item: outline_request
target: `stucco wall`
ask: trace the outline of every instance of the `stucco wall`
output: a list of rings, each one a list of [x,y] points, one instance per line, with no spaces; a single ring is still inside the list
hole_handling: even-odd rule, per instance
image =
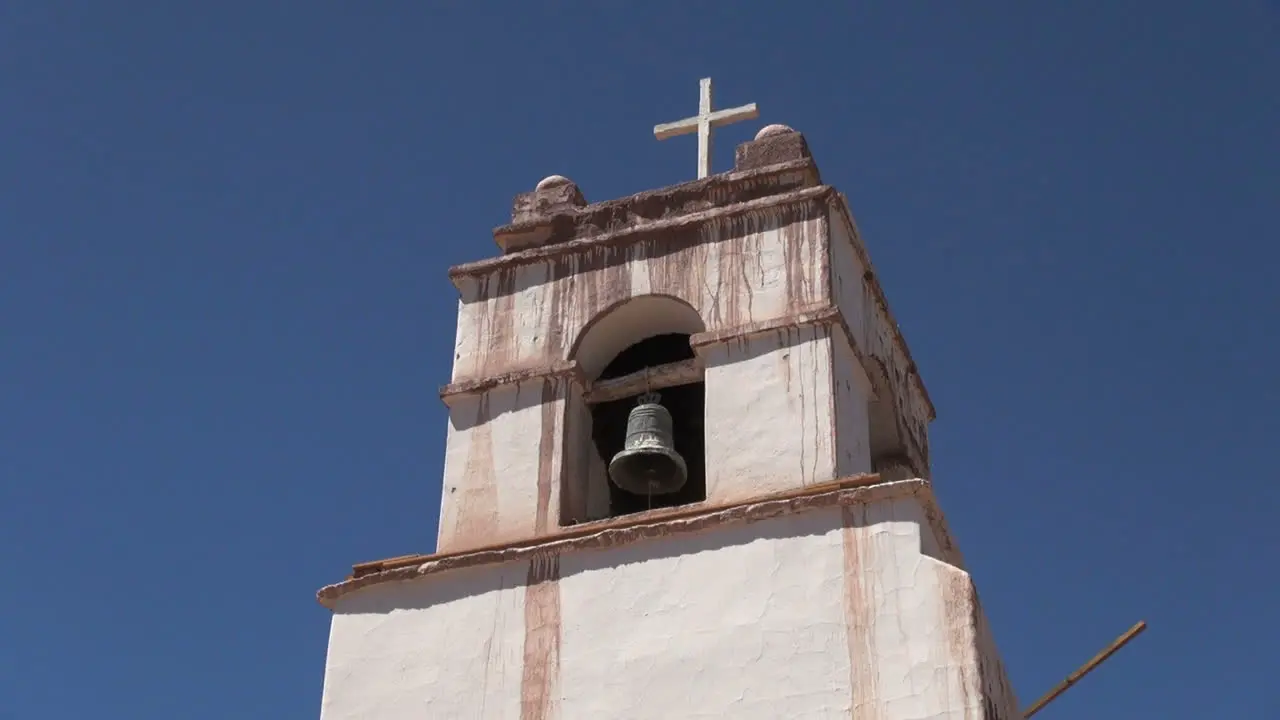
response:
[[[736,502],[782,490],[807,486],[835,478],[830,329],[819,325],[778,330],[729,341],[705,349],[707,402],[705,424],[707,455],[708,501],[713,504]]]
[[[921,553],[922,506],[915,496],[907,496],[709,527],[694,534],[654,535],[626,545],[542,555],[528,561],[447,570],[411,581],[372,585],[336,599],[322,709],[323,720],[423,718],[617,718],[667,720],[682,718],[983,718],[984,701],[975,595],[967,573]]]
[[[537,367],[569,358],[572,347],[588,323],[613,306],[632,297],[649,294],[671,295],[688,303],[702,316],[707,330],[715,331],[786,316],[799,308],[826,303],[824,224],[826,208],[814,202],[712,220],[631,243],[591,246],[531,264],[499,268],[484,276],[459,278],[461,293],[453,375],[454,383]]]
[[[456,383],[482,382],[513,373],[535,374],[577,362],[577,370],[554,377],[504,381],[452,398],[438,550],[453,551],[523,537],[544,535],[565,524],[601,518],[608,510],[604,460],[595,456],[580,393],[616,353],[653,334],[676,331],[717,339],[697,349],[706,367],[706,463],[709,503],[732,502],[760,492],[803,486],[871,469],[877,447],[904,446],[920,473],[927,473],[927,425],[931,411],[906,350],[867,273],[864,254],[840,202],[803,202],[727,217],[706,219],[628,243],[583,243],[528,264],[504,264],[457,278],[462,291],[454,372]],[[827,318],[812,326],[785,327],[807,315],[820,315],[835,305],[844,323]]]
[[[559,516],[566,525],[609,518],[610,507],[609,484],[607,466],[594,443],[592,432],[593,422],[590,407],[580,393],[570,392],[568,399],[568,412],[563,450],[566,456],[565,476],[561,481],[562,503]]]
[[[445,455],[444,478],[437,548],[443,551],[503,542],[542,535],[558,527],[565,398],[572,380],[559,377],[545,377],[497,386],[483,393],[455,398],[451,407]]]
[[[899,342],[897,329],[886,308],[876,294],[866,273],[865,250],[842,206],[833,203],[830,215],[828,232],[830,244],[833,300],[840,311],[864,360],[881,366],[883,375],[868,367],[868,373],[873,383],[884,383],[886,387],[876,387],[875,391],[881,402],[891,404],[893,417],[886,419],[899,424],[900,435],[910,442],[923,466],[918,469],[927,473],[928,446],[927,427],[931,417],[930,407],[905,346]]]
[[[618,352],[649,335],[674,330],[715,332],[793,315],[800,310],[827,303],[825,205],[809,203],[711,221],[630,244],[586,248],[535,264],[500,268],[484,277],[463,277],[453,378],[459,382],[547,368],[572,359],[589,380]],[[451,399],[438,550],[450,551],[545,534],[566,522],[603,518],[607,512],[606,467],[589,441],[591,424],[581,405],[582,385],[565,376],[508,383]],[[716,381],[707,383],[707,416],[712,423],[740,425],[766,413],[749,414],[741,404],[743,387],[753,387],[752,397],[768,406],[795,407],[788,415],[797,432],[774,436],[780,453],[809,448],[805,462],[787,464],[788,479],[767,464],[708,492],[708,497],[740,497],[764,475],[770,483],[804,484],[834,478],[830,451],[831,415],[798,410],[805,403],[828,405],[829,385],[815,379],[829,377],[828,364],[813,347],[785,349],[788,360],[764,359],[765,368],[710,347]],[[669,328],[647,310],[623,324],[631,333],[610,332],[604,342],[580,343],[592,325],[629,300],[657,295],[687,303],[693,318],[675,318],[680,328]],[[734,434],[708,430],[707,467],[726,479],[744,463]],[[747,341],[754,348],[771,341]],[[542,396],[552,400],[538,408]]]
[[[322,699],[321,719],[393,720],[400,718],[520,718],[520,691],[525,635],[525,607],[528,566],[510,564],[463,570],[429,581],[374,586],[343,599],[334,615],[331,628]]]
[[[1017,697],[1009,681],[1005,667],[999,653],[987,618],[975,590],[973,596],[976,644],[979,661],[979,671],[984,699],[985,720],[1023,720]]]
[[[871,472],[869,406],[872,390],[870,383],[850,344],[850,340],[843,331],[833,327],[828,342],[831,354],[832,372],[831,382],[834,420],[834,434],[835,476],[842,477]]]
[[[699,351],[705,364],[707,504],[722,505],[869,471],[867,409],[869,386],[841,330],[831,325],[810,325],[767,331],[706,346]],[[608,517],[607,469],[591,440],[591,417],[579,384],[569,378],[549,377],[511,383],[453,400],[446,454],[444,492],[437,549],[452,551],[552,533],[563,524]]]

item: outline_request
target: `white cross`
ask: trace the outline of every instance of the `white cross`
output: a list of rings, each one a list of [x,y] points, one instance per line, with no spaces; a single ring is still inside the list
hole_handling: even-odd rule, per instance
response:
[[[698,179],[707,177],[711,171],[712,147],[712,128],[744,120],[753,119],[758,116],[757,106],[753,103],[734,108],[712,111],[712,82],[710,78],[702,78],[700,82],[700,95],[699,112],[697,116],[654,126],[654,134],[658,140],[696,132],[698,136]]]

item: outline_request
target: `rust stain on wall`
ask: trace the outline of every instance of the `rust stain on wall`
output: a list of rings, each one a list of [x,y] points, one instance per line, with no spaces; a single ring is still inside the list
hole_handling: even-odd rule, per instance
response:
[[[609,264],[609,269],[604,275],[604,286],[607,292],[607,298],[605,302],[609,305],[630,298],[632,294],[632,274],[635,262],[629,257],[626,262]],[[625,251],[629,255],[634,254],[633,246],[622,248],[612,248],[611,252],[617,253]]]
[[[843,554],[844,606],[848,653],[850,664],[853,720],[878,720],[880,715],[873,640],[874,598],[866,582],[869,567],[860,535],[864,524],[857,517],[865,512],[864,508],[843,505],[841,509]]]
[[[541,420],[537,477],[537,500],[534,529],[535,535],[543,535],[548,531],[551,499],[554,479],[553,472],[556,449],[557,401],[562,381],[558,378],[545,378],[542,383],[541,400]]]
[[[562,456],[560,511],[559,525],[571,525],[587,520],[588,513],[589,453],[594,451],[590,436],[591,420],[588,407],[578,392],[567,392],[565,396],[565,430],[562,435],[565,439],[561,450]]]
[[[942,621],[947,637],[948,665],[960,672],[961,697],[950,703],[952,708],[967,713],[973,699],[972,692],[980,687],[974,662],[971,601],[972,583],[968,576],[959,572],[946,572],[941,575],[941,587]]]
[[[541,355],[547,358],[569,357],[574,342],[584,335],[586,327],[604,311],[621,301],[630,298],[632,293],[632,264],[628,257],[629,247],[605,246],[586,248],[581,255],[553,258],[548,265],[548,271],[552,309],[550,315],[554,329],[548,333],[549,342],[540,348]]]
[[[555,272],[550,263],[544,266],[550,294],[546,316],[546,327],[542,330],[545,334],[535,338],[536,342],[540,342],[547,350],[542,354],[548,358],[567,358],[566,350],[572,339],[573,329],[565,327],[566,314],[564,283],[550,281]]]
[[[805,300],[806,304],[827,299],[824,292],[823,275],[821,271],[821,265],[826,256],[825,248],[821,235],[821,223],[807,217],[805,222],[799,226],[800,233],[804,242],[807,257],[806,261]]]
[[[827,410],[831,425],[833,469],[837,475],[847,471],[851,458],[850,445],[856,441],[852,435],[847,438],[842,435],[841,410],[852,401],[848,393],[842,390],[849,382],[839,371],[843,369],[837,362],[836,337],[828,331],[826,346],[826,358],[830,374],[831,390],[827,394]]]
[[[460,496],[456,501],[456,508],[451,545],[467,538],[478,538],[487,541],[495,535],[498,529],[498,502],[497,481],[494,464],[491,419],[488,395],[482,395],[478,398],[475,422],[470,431],[470,442],[460,487],[453,488]]]
[[[652,253],[639,246],[635,249],[636,260],[644,263],[649,282],[651,293],[670,295],[684,300],[699,311],[707,325],[713,324],[718,310],[715,306],[715,292],[711,290],[711,297],[707,299],[707,270],[711,248],[700,236],[697,230],[687,231],[696,237],[685,250],[672,253]]]
[[[723,323],[729,325],[742,325],[752,320],[752,307],[755,289],[748,275],[748,267],[753,261],[759,266],[759,235],[768,228],[767,220],[758,213],[748,213],[740,218],[734,227],[729,228],[729,237],[719,244],[719,254],[717,272],[717,293],[724,303]]]
[[[1015,694],[1009,682],[1006,670],[1001,660],[975,586],[973,590],[972,605],[972,621],[977,642],[978,664],[978,674],[981,681],[981,689],[983,700],[983,720],[1011,720],[1020,716]]]
[[[572,285],[572,304],[570,308],[574,315],[574,326],[582,326],[584,318],[591,318],[596,316],[602,308],[602,296],[607,296],[607,291],[602,294],[599,280],[600,276],[599,270],[592,271],[580,270],[579,275],[569,281]],[[587,255],[580,258],[583,264],[597,264],[590,261],[610,253],[608,247],[592,249]],[[599,261],[600,268],[604,267],[603,261]]]
[[[554,717],[558,704],[558,688],[561,633],[561,613],[559,587],[560,567],[558,555],[545,555],[530,559],[524,605],[525,633],[523,651],[523,668],[521,682],[521,720],[549,720]]]
[[[471,380],[512,371],[566,357],[574,340],[596,315],[633,295],[632,276],[637,271],[648,274],[650,292],[684,299],[700,312],[708,329],[746,324],[755,319],[754,302],[775,271],[786,284],[787,306],[798,309],[822,294],[815,271],[822,259],[820,208],[806,201],[794,206],[760,209],[692,222],[611,242],[574,242],[555,246],[562,249],[530,264],[531,257],[515,265],[501,264],[474,276],[475,301],[482,304],[470,317],[478,340],[475,355],[456,368],[454,381]],[[783,247],[783,267],[769,267],[761,259],[762,235],[776,232]],[[536,327],[520,327],[520,319],[530,315]],[[520,333],[531,331],[531,337],[522,339]]]
[[[803,301],[805,282],[803,261],[801,257],[801,244],[803,237],[802,233],[797,233],[794,225],[789,225],[781,227],[781,238],[783,249],[785,267],[783,268],[785,284],[786,303],[789,312],[794,312],[800,307],[804,305]]]
[[[823,215],[816,224],[814,243],[816,247],[817,259],[815,282],[815,294],[828,303],[836,303],[835,283],[836,278],[832,268],[833,254],[830,231],[830,215]]]
[[[787,392],[786,398],[789,405],[791,404],[794,398],[792,391],[792,364],[790,359],[791,351],[781,352],[777,357],[779,368],[779,374],[781,375],[784,386]]]
[[[746,315],[738,319],[738,323],[744,324],[755,320],[754,301],[756,292],[765,290],[767,279],[767,272],[762,257],[761,233],[757,232],[744,236],[740,242],[741,249],[745,256],[742,266],[742,276],[741,280],[746,302]],[[752,277],[747,277],[750,270]]]
[[[481,376],[510,370],[517,351],[515,294],[516,274],[520,268],[505,268],[497,273],[497,288],[495,294],[490,295],[489,278],[484,278],[481,290],[485,297],[493,298],[487,305],[481,320],[480,351],[480,372]]]

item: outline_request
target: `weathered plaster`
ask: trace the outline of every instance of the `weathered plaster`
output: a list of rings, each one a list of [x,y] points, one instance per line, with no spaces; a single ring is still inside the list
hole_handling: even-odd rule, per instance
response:
[[[982,608],[976,588],[972,586],[968,589],[971,597],[976,649],[981,690],[984,700],[984,720],[1023,720],[1023,716],[990,628],[986,615]]]
[[[625,244],[591,243],[572,253],[563,252],[531,264],[500,265],[487,274],[469,274],[457,279],[461,292],[453,378],[454,383],[566,361],[577,338],[595,318],[630,298],[648,295],[667,295],[683,301],[696,310],[708,332],[788,315],[803,307],[829,302],[825,277],[825,206],[820,202],[808,201],[744,212],[670,230],[639,242]]]
[[[691,334],[706,368],[706,461],[709,503],[732,502],[755,493],[822,482],[843,475],[882,469],[899,477],[929,474],[926,426],[933,411],[841,198],[828,188],[809,186],[799,165],[781,195],[755,194],[739,203],[702,209],[684,195],[685,214],[618,223],[618,229],[525,250],[456,269],[454,277],[461,294],[453,383],[442,391],[452,410],[439,548],[456,550],[529,532],[532,508],[535,535],[557,526],[598,519],[608,513],[606,459],[596,456],[590,442],[590,421],[578,397],[617,353],[646,337],[671,331]],[[544,377],[564,377],[552,406],[537,412],[503,412],[512,390]],[[493,416],[494,428],[477,427],[474,417],[483,409]],[[495,432],[513,438],[485,457]],[[548,483],[565,496],[546,503]],[[541,496],[530,502],[534,468]],[[589,206],[581,210],[584,217],[604,212]],[[538,449],[520,444],[536,434]],[[474,398],[493,394],[486,409]],[[720,194],[738,192],[721,180]]]
[[[499,386],[481,393],[459,396],[452,402],[446,447],[441,518],[437,545],[442,551],[547,534],[558,523],[560,502],[563,424],[566,395],[574,380],[550,375]]]
[[[609,498],[607,466],[604,460],[596,450],[592,435],[593,423],[589,407],[586,403],[582,394],[571,393],[568,401],[569,405],[564,446],[566,475],[562,485],[562,502],[559,517],[560,525],[569,525],[607,518],[609,513]]]
[[[440,394],[451,409],[438,552],[357,565],[349,580],[321,589],[318,599],[333,611],[322,718],[494,717],[545,720],[586,717],[647,718],[1015,718],[1017,706],[974,589],[926,480],[929,473],[927,425],[935,413],[843,198],[821,183],[802,136],[780,130],[738,148],[738,171],[590,206],[573,182],[556,177],[516,199],[512,223],[493,232],[505,255],[450,270],[461,297],[452,381]],[[681,382],[704,373],[707,500],[610,518],[606,464],[593,447],[590,402],[619,388],[592,384],[615,355],[637,341],[662,333],[686,333],[697,356],[679,367]],[[630,388],[650,376],[613,380]]]
[[[870,448],[871,432],[869,414],[869,407],[874,397],[874,391],[851,343],[850,335],[837,325],[826,343],[831,355],[831,410],[833,422],[835,476],[840,477],[872,472]]]
[[[713,218],[633,244],[598,243],[529,263],[512,261],[458,277],[462,295],[453,383],[443,391],[451,411],[438,548],[451,551],[507,539],[561,525],[604,517],[608,511],[605,463],[590,444],[590,421],[577,397],[618,352],[646,337],[665,332],[682,332],[718,340],[717,332],[731,339],[769,322],[784,327],[810,307],[832,307],[828,296],[825,205],[815,197]],[[745,372],[767,382],[796,380],[789,392],[770,398],[767,384],[758,386],[758,398],[795,407],[811,404],[810,412],[796,415],[809,467],[801,477],[791,468],[759,468],[738,477],[740,484],[720,483],[717,501],[741,498],[754,486],[763,490],[832,479],[836,473],[830,457],[831,424],[827,384],[817,383],[812,375],[831,364],[816,347],[790,349],[787,363],[767,360],[768,373],[728,359],[710,340],[708,352],[722,366],[711,373],[723,381],[708,384],[708,404],[740,402],[734,372]],[[559,377],[554,406],[535,411],[539,384],[552,382]],[[728,457],[740,465],[741,456],[710,438],[707,468]],[[544,503],[547,478],[557,490],[550,503]],[[717,431],[717,438],[732,440],[738,434]],[[533,476],[544,493],[535,498]],[[748,418],[734,409],[733,423]]]
[[[934,409],[869,264],[869,259],[843,198],[831,197],[828,224],[831,258],[831,295],[849,332],[853,346],[859,352],[872,385],[876,403],[872,410],[873,432],[878,434],[872,445],[897,447],[912,460],[918,473],[929,473],[927,426],[934,416]]]
[[[810,325],[801,327],[780,329],[733,339],[703,348],[700,353],[706,364],[707,502],[713,504],[739,502],[783,490],[826,482],[837,477],[834,449],[835,434],[831,388],[833,384],[830,350],[831,334],[829,326]]]
[[[493,717],[528,718],[626,717],[634,718],[757,717],[849,718],[996,718],[991,709],[1015,707],[967,573],[925,552],[936,517],[927,483],[911,481],[832,491],[693,515],[502,552],[445,558],[352,580],[321,592],[334,613],[321,718]]]

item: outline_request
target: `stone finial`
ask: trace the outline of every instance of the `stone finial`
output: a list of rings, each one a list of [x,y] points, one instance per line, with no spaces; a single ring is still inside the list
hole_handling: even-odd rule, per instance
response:
[[[796,131],[787,125],[781,124],[770,124],[758,131],[754,138],[758,141],[766,138],[784,134],[795,133]]]
[[[538,182],[533,191],[521,193],[514,198],[512,209],[512,225],[495,230],[495,240],[506,254],[550,243],[554,236],[553,228],[574,217],[587,203],[581,191],[573,181],[561,175],[551,175]]]
[[[802,134],[788,126],[780,124],[772,124],[764,127],[756,134],[754,140],[737,146],[735,157],[735,171],[743,171],[788,162],[811,159],[810,152]]]
[[[533,191],[517,195],[513,203],[513,221],[521,221],[573,211],[587,204],[583,195],[577,185],[567,177],[560,175],[551,175],[539,181]]]
[[[574,184],[571,180],[561,175],[550,175],[538,182],[536,186],[536,191],[541,191],[560,186]]]

